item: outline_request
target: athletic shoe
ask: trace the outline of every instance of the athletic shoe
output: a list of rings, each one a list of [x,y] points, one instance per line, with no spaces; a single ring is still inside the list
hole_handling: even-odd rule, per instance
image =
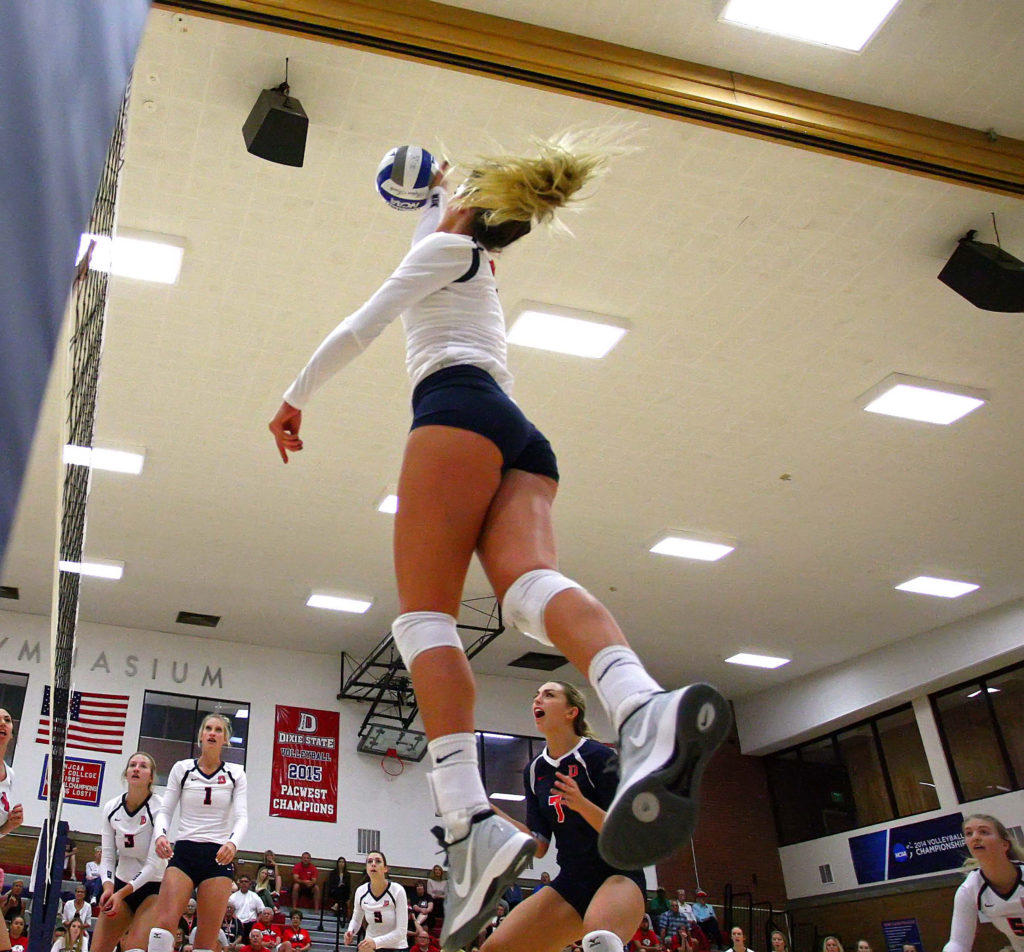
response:
[[[599,851],[606,862],[618,869],[637,869],[670,858],[690,837],[696,824],[698,787],[704,767],[728,733],[732,718],[727,702],[712,685],[698,683],[679,690],[656,694],[624,720],[619,732],[620,779],[617,792],[608,809],[599,838]]]
[[[536,852],[536,840],[488,810],[473,817],[468,834],[455,842],[446,842],[443,829],[437,826],[432,830],[447,853],[449,889],[445,901],[445,912],[441,935],[441,952],[456,952],[461,949],[468,949],[490,919],[494,916],[501,895],[516,879]]]

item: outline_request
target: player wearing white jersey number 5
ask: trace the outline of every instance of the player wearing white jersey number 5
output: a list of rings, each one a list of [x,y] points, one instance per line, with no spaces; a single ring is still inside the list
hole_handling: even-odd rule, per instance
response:
[[[13,772],[6,762],[7,749],[14,732],[12,717],[7,710],[0,708],[0,837],[5,836],[23,824],[23,809],[21,803],[15,802],[12,789],[14,777]],[[0,915],[0,952],[10,952],[11,944],[6,921]]]
[[[155,926],[150,933],[149,952],[174,952],[174,931],[193,891],[197,891],[197,933],[194,952],[209,952],[214,948],[233,884],[233,860],[248,823],[245,773],[240,766],[223,763],[221,753],[231,736],[231,721],[223,714],[207,714],[199,731],[200,757],[177,762],[171,770],[161,811],[156,822],[156,850],[158,855],[170,860],[159,894]],[[176,808],[179,812],[177,839],[173,847],[167,837]]]
[[[968,815],[963,824],[963,831],[970,858],[964,866],[970,870],[955,894],[950,937],[942,952],[971,952],[978,922],[989,922],[1007,936],[1014,952],[1024,952],[1024,855],[1010,837],[1005,825],[993,816],[982,814]]]
[[[154,827],[161,801],[151,793],[157,775],[155,761],[147,752],[135,752],[129,759],[123,777],[128,787],[127,792],[110,800],[104,807],[101,834],[102,847],[100,865],[102,891],[99,902],[100,908],[93,935],[92,952],[111,952],[119,942],[125,952],[144,949],[155,920],[157,897],[167,862],[156,855]]]
[[[367,880],[357,888],[353,904],[353,914],[345,935],[345,945],[352,945],[362,925],[366,926],[365,938],[358,944],[358,952],[372,952],[376,949],[408,949],[408,907],[407,893],[401,885],[391,883],[387,876],[388,868],[384,854],[378,851],[367,853],[366,866]]]

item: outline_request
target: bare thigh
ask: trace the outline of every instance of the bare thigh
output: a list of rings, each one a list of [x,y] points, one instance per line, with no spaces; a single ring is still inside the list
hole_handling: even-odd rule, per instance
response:
[[[584,920],[585,933],[597,930],[607,930],[615,933],[625,943],[632,937],[639,925],[644,912],[645,905],[644,896],[637,884],[627,877],[616,875],[608,878],[598,889],[587,908]]]
[[[412,430],[408,437],[398,488],[399,503],[394,532],[394,561],[401,611],[440,611],[457,617],[466,574],[492,502],[502,482],[500,450],[488,439],[471,431],[442,426],[425,426]]]
[[[132,910],[126,905],[122,904],[121,908],[117,915],[112,917],[102,912],[97,916],[90,947],[93,952],[111,952],[129,927],[133,922]],[[148,943],[148,931],[141,945],[134,945],[130,943],[123,943],[123,948],[128,949],[145,948]],[[153,896],[146,900],[156,905],[157,897]]]
[[[514,908],[485,942],[479,952],[559,952],[584,934],[583,922],[575,909],[552,888],[546,887],[526,898]]]
[[[181,870],[175,867],[166,868],[158,895],[154,926],[173,932],[177,927],[178,922],[194,889],[193,880]]]
[[[197,931],[195,948],[210,950],[216,947],[218,934],[232,890],[232,880],[224,875],[205,880],[199,884],[197,892]]]
[[[551,478],[511,468],[504,475],[491,503],[481,532],[477,552],[497,598],[501,601],[512,582],[526,572],[537,568],[557,568],[557,549],[552,521],[552,507],[559,484]]]
[[[158,902],[158,896],[148,896],[140,905],[136,911],[124,940],[121,944],[123,950],[147,949],[150,930],[157,925],[156,918]]]

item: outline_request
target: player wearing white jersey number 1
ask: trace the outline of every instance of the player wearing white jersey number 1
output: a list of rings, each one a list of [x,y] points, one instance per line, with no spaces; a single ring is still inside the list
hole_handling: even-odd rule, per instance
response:
[[[92,939],[92,952],[112,952],[118,942],[125,952],[144,949],[155,920],[157,897],[167,863],[156,854],[155,819],[160,809],[160,799],[151,793],[156,777],[156,763],[150,754],[139,751],[130,756],[123,775],[128,787],[127,792],[108,801],[104,806],[101,827],[101,849],[100,870],[102,890],[99,902],[100,908]]]
[[[942,952],[971,952],[978,922],[989,922],[1006,935],[1014,952],[1024,952],[1024,854],[1011,838],[1004,824],[992,815],[971,814],[963,822],[963,831],[970,858],[965,866],[972,867],[955,894],[950,937]]]
[[[160,890],[155,925],[150,934],[148,952],[174,952],[174,929],[194,889],[197,893],[197,935],[194,952],[212,952],[233,886],[233,860],[248,823],[246,778],[241,766],[224,763],[221,754],[231,735],[231,721],[223,714],[208,714],[203,721],[199,733],[200,756],[177,762],[170,773],[161,811],[156,820],[156,850],[158,855],[170,861]],[[177,839],[173,848],[168,837],[171,821],[177,809],[179,814]]]
[[[14,777],[13,772],[6,762],[7,749],[14,732],[12,716],[7,710],[0,708],[0,837],[5,836],[23,824],[23,809],[20,803],[15,801],[12,789]],[[6,921],[0,916],[0,952],[10,952],[11,944]]]
[[[357,888],[353,904],[353,914],[345,935],[345,945],[352,945],[363,923],[366,927],[365,938],[358,944],[358,952],[372,952],[376,949],[408,949],[408,902],[405,890],[400,884],[394,884],[387,878],[388,868],[385,856],[379,850],[367,853],[366,866],[367,880]]]

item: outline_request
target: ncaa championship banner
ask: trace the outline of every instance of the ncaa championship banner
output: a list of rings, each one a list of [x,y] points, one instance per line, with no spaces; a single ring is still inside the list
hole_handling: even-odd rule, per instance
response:
[[[337,822],[338,784],[338,752],[339,712],[276,705],[269,816],[328,822]]]

